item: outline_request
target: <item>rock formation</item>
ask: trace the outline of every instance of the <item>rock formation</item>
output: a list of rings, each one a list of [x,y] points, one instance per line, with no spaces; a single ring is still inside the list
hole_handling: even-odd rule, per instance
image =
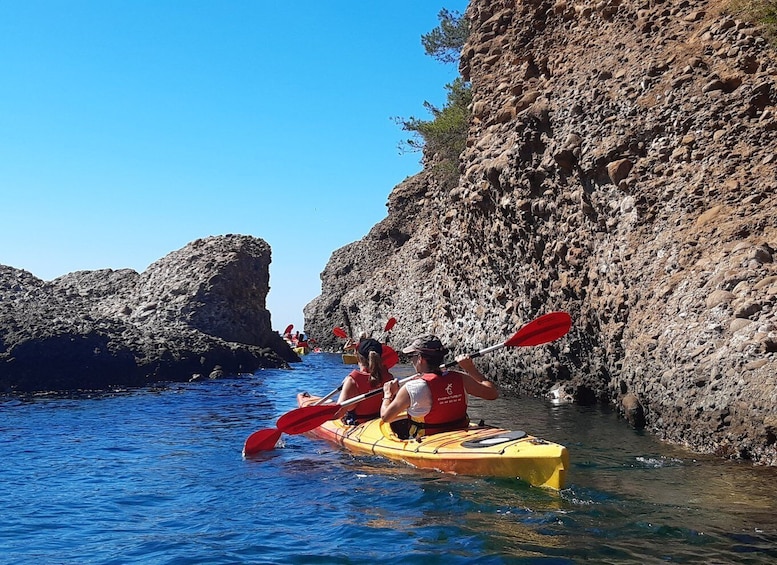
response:
[[[300,360],[272,328],[265,301],[269,288],[270,247],[262,240],[247,236],[229,235],[197,240],[150,265],[141,275],[130,269],[74,272],[46,283],[25,271],[0,265],[0,387],[7,392],[90,390],[126,386],[138,386],[159,381],[186,381],[194,377],[253,371],[262,367],[288,367],[287,362]]]
[[[425,170],[396,187],[388,199],[388,216],[363,239],[335,252],[322,275],[322,294],[305,308],[306,330],[317,337],[331,336],[331,327],[344,324],[352,334],[377,333],[389,315],[399,320],[391,335],[398,344],[421,332],[436,332],[457,351],[469,351],[501,341],[537,315],[554,310],[568,310],[575,321],[570,335],[550,345],[519,350],[502,349],[478,362],[504,389],[540,396],[561,385],[577,402],[613,404],[633,425],[643,425],[662,438],[704,452],[777,465],[777,264],[777,222],[774,211],[777,200],[777,69],[774,51],[755,26],[728,15],[720,2],[607,0],[596,3],[556,1],[473,0],[466,12],[473,29],[459,68],[473,86],[472,117],[458,185],[449,190],[434,176],[434,155],[425,155]]]

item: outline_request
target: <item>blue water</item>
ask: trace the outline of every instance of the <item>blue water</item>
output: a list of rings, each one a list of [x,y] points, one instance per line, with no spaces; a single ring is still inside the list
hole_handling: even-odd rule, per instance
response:
[[[74,399],[0,400],[1,508],[0,563],[184,564],[197,563],[470,563],[771,563],[777,560],[777,470],[703,458],[634,431],[606,409],[570,405],[556,407],[537,399],[515,398],[472,402],[471,416],[511,429],[521,429],[568,446],[572,463],[568,488],[557,494],[513,481],[443,475],[369,457],[354,457],[328,444],[301,436],[283,436],[283,446],[249,461],[241,457],[242,443],[251,432],[273,426],[276,418],[293,407],[299,389],[322,395],[335,388],[347,371],[336,354],[308,355],[293,371],[267,370],[236,378]],[[410,374],[402,366],[394,374]]]

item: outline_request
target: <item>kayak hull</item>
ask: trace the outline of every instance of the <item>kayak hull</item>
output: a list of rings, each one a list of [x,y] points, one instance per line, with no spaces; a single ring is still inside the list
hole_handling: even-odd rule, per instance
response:
[[[331,442],[357,454],[382,456],[395,461],[401,461],[418,468],[435,470],[453,474],[515,478],[535,486],[559,490],[564,488],[569,464],[568,451],[564,446],[543,440],[520,431],[512,431],[490,426],[470,425],[469,429],[436,434],[416,440],[401,440],[393,432],[390,425],[378,419],[355,426],[347,426],[340,420],[331,420],[310,431],[306,435]],[[298,401],[300,407],[314,402],[319,398],[299,396]]]
[[[345,353],[343,354],[342,355],[342,359],[344,364],[358,364],[358,359],[356,354]]]
[[[311,351],[308,347],[304,346],[298,346],[293,348],[294,352],[299,356],[302,356],[307,354]]]

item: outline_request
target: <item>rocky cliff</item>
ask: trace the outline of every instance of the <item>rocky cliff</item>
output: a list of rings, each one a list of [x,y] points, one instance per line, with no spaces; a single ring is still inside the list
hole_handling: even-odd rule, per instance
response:
[[[46,283],[25,271],[0,265],[0,389],[7,392],[64,391],[143,385],[159,381],[185,381],[195,377],[253,371],[262,367],[288,367],[287,362],[300,360],[272,328],[265,301],[269,288],[270,247],[266,242],[249,236],[229,235],[197,240],[150,265],[142,274],[129,269],[74,272]]]
[[[473,0],[466,12],[473,30],[461,58],[460,70],[473,86],[472,118],[458,186],[448,190],[433,174],[434,156],[427,155],[425,171],[395,187],[388,199],[388,216],[363,239],[335,252],[322,275],[322,294],[305,308],[305,330],[337,347],[331,327],[344,324],[353,335],[378,332],[389,315],[399,320],[391,335],[397,344],[425,330],[437,333],[457,351],[473,350],[504,340],[527,321],[550,310],[568,310],[575,321],[570,335],[551,345],[517,351],[505,348],[478,361],[503,389],[540,396],[559,384],[577,401],[612,403],[632,424],[698,451],[777,465],[777,264],[777,222],[774,211],[777,200],[777,70],[774,51],[755,26],[727,14],[720,2],[633,0],[593,2]]]

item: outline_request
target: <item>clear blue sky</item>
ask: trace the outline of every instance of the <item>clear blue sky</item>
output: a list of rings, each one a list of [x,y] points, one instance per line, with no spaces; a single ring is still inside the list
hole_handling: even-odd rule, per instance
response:
[[[446,85],[456,77],[456,67],[443,65],[424,53],[419,37],[438,25],[437,13],[443,7],[464,13],[467,1],[396,0],[389,2],[290,0],[23,0],[0,2],[0,263],[27,270],[46,281],[75,270],[132,268],[142,273],[152,262],[198,238],[232,232],[260,237],[272,246],[268,303],[275,330],[290,324],[302,330],[304,305],[320,293],[320,275],[334,249],[359,239],[386,216],[386,199],[394,186],[420,169],[418,154],[401,155],[396,145],[407,135],[390,119],[394,116],[428,118],[422,102],[443,105]]]

